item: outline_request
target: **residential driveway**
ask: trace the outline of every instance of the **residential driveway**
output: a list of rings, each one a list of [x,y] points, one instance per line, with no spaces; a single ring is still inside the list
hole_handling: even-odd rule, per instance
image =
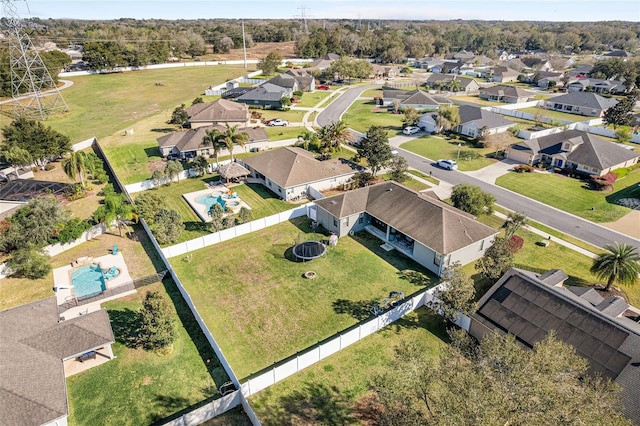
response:
[[[513,166],[520,163],[512,160],[507,159],[494,163],[491,165],[475,171],[465,172],[464,173],[475,178],[483,181],[489,183],[495,184],[497,178],[508,173],[508,172],[513,170]]]

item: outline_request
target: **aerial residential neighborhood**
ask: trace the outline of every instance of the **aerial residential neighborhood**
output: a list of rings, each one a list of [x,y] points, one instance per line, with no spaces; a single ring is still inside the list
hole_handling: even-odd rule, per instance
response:
[[[315,425],[640,424],[640,16],[634,1],[617,0],[600,11],[560,1],[547,11],[532,2],[433,4],[428,14],[408,2],[318,2],[296,5],[245,0],[200,5],[197,13],[174,2],[130,2],[126,8],[102,1],[46,3],[3,1],[0,130],[0,424],[21,426],[140,425]]]

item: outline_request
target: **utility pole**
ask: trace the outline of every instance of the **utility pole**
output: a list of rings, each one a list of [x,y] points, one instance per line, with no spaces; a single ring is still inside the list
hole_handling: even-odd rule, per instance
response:
[[[243,50],[244,64],[244,68],[247,69],[247,57],[246,50],[245,33],[244,20],[242,20],[242,34]]]
[[[4,31],[9,43],[9,53],[13,108],[12,114],[14,118],[21,117],[44,120],[49,114],[58,109],[68,112],[68,107],[43,61],[34,46],[26,30],[27,26],[19,16],[14,0],[2,0],[3,13],[6,19],[6,27]]]

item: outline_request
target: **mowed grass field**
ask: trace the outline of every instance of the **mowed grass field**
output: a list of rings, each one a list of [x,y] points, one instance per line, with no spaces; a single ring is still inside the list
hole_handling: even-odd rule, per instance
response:
[[[369,393],[368,385],[373,376],[384,371],[394,357],[394,348],[402,342],[415,341],[420,343],[430,358],[437,358],[448,339],[442,320],[434,315],[427,308],[423,307],[380,331],[371,335],[324,360],[250,397],[249,401],[263,425],[268,426],[307,424],[332,424],[336,425],[367,424],[366,398]]]
[[[494,151],[490,148],[476,148],[471,143],[460,140],[447,140],[439,137],[427,136],[418,138],[402,144],[401,148],[435,161],[439,159],[456,159],[458,151],[458,143],[463,145],[459,148],[463,151],[469,151],[479,154],[479,158],[466,161],[462,159],[458,159],[458,167],[460,171],[471,171],[483,168],[494,163],[496,161],[485,157]]]
[[[299,218],[210,247],[193,252],[189,262],[180,257],[170,259],[171,263],[238,377],[243,378],[314,344],[370,316],[370,308],[393,291],[401,291],[408,295],[436,282],[433,275],[419,286],[404,278],[400,271],[407,269],[425,272],[419,265],[401,255],[385,252],[379,248],[379,240],[364,234],[340,239],[336,247],[331,247],[324,257],[308,262],[292,262],[291,250],[296,241],[327,239],[324,235],[311,233],[308,219]],[[302,275],[311,269],[318,274],[312,281]]]
[[[396,132],[401,132],[403,126],[402,124],[403,114],[393,114],[388,112],[385,107],[377,108],[372,100],[356,100],[342,117],[353,130],[364,133],[373,125],[385,127]]]

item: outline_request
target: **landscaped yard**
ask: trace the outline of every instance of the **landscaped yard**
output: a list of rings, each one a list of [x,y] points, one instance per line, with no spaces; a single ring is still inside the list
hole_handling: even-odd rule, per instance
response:
[[[464,171],[470,171],[477,170],[492,164],[494,160],[485,157],[494,151],[490,148],[476,148],[470,143],[463,140],[446,140],[439,137],[428,136],[421,137],[405,143],[399,147],[435,161],[439,159],[458,159],[458,143],[462,144],[461,151],[472,151],[481,157],[466,161],[461,158],[458,161],[459,170]]]
[[[579,122],[587,120],[594,118],[595,117],[590,117],[579,115],[566,113],[558,111],[543,109],[545,108],[532,107],[520,109],[518,110],[521,111],[533,114],[539,114],[553,119],[566,120],[574,122]]]
[[[595,222],[610,222],[615,221],[629,212],[628,208],[614,204],[615,200],[625,197],[640,181],[640,169],[615,182],[612,193],[605,193],[591,190],[586,188],[586,183],[580,180],[556,174],[542,173],[526,173],[520,174],[512,172],[498,178],[496,182],[498,185],[546,204]]]
[[[437,318],[426,308],[420,308],[397,322],[318,363],[250,397],[249,401],[263,425],[270,426],[301,424],[367,424],[366,404],[359,404],[368,393],[368,383],[375,374],[384,371],[394,357],[394,348],[402,342],[417,341],[424,346],[429,356],[436,359],[448,339],[441,320]]]
[[[341,238],[336,247],[331,247],[326,256],[309,262],[300,263],[291,260],[291,249],[295,242],[328,238],[311,232],[308,219],[301,218],[284,223],[210,247],[193,252],[188,262],[179,257],[170,260],[183,284],[189,292],[200,313],[237,375],[243,378],[314,344],[370,316],[370,307],[393,291],[403,291],[406,296],[425,287],[401,278],[399,271],[407,269],[424,271],[419,265],[397,253],[387,253],[379,247],[380,241],[366,234]],[[303,278],[303,274],[311,269],[318,274],[313,280]]]
[[[265,129],[269,138],[269,141],[276,141],[288,139],[297,139],[302,132],[306,130],[306,128],[297,126],[288,126],[284,127],[265,127]]]
[[[278,118],[288,121],[291,123],[298,123],[302,122],[304,115],[309,111],[303,110],[295,110],[283,111],[272,109],[259,110],[262,114],[262,120],[268,120]]]
[[[406,180],[399,182],[408,188],[419,192],[431,188],[431,186],[413,178],[411,175],[408,175]],[[391,177],[389,173],[383,174],[378,176],[386,181],[391,180]]]
[[[341,118],[346,121],[351,128],[357,131],[364,133],[373,125],[385,127],[397,132],[401,131],[403,126],[402,124],[403,114],[393,114],[387,111],[385,107],[377,108],[373,101],[369,100],[356,100]]]
[[[165,207],[179,212],[185,224],[185,230],[178,242],[186,241],[211,233],[211,226],[203,222],[184,199],[182,194],[203,190],[207,188],[206,183],[219,180],[219,175],[206,175],[208,176],[185,179],[151,191],[165,198]],[[254,219],[269,216],[295,207],[296,206],[281,200],[263,186],[259,184],[245,184],[232,187],[238,194],[240,198],[250,206]],[[142,192],[133,194],[134,198],[143,193]]]
[[[164,284],[159,283],[139,289],[137,294],[106,303],[102,306],[108,310],[116,341],[113,347],[116,358],[102,365],[70,377],[67,381],[70,413],[69,425],[101,424],[106,425],[142,425],[156,422],[202,401],[220,397],[217,388],[229,379],[174,284],[170,281]],[[135,347],[133,341],[138,320],[136,314],[141,307],[144,296],[148,290],[156,290],[172,301],[177,311],[174,316],[177,333],[177,338],[170,353],[162,355]]]
[[[328,97],[332,92],[324,90],[317,90],[313,92],[305,92],[302,97],[300,102],[294,105],[302,107],[313,107]]]

